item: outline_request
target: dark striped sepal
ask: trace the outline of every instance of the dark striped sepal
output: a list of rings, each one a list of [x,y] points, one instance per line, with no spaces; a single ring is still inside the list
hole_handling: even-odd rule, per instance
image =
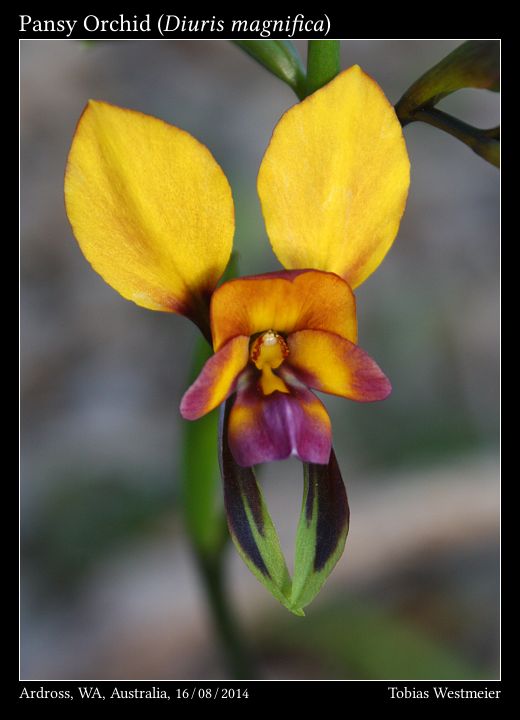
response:
[[[219,432],[219,460],[224,489],[224,501],[230,533],[237,550],[250,570],[280,603],[296,615],[304,615],[302,608],[291,601],[291,581],[282,551],[277,533],[268,511],[252,467],[243,468],[235,462],[228,445],[227,434],[228,419],[232,400],[228,400],[221,408]]]
[[[304,493],[301,515],[297,532],[294,576],[292,583],[291,603],[303,608],[313,600],[343,553],[349,526],[349,506],[345,488],[333,449],[328,465],[304,464]]]

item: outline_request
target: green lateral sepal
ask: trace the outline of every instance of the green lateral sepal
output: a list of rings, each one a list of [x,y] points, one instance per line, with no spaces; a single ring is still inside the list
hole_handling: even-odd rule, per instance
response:
[[[304,464],[304,492],[301,515],[297,532],[296,543],[295,565],[291,600],[294,605],[304,607],[310,603],[318,593],[329,575],[343,553],[348,532],[350,514],[346,491],[333,449],[328,465]]]
[[[219,458],[224,490],[224,502],[230,534],[239,553],[250,570],[279,602],[296,615],[303,615],[302,608],[291,601],[291,581],[275,527],[269,514],[259,485],[256,480],[253,468],[245,468],[238,465],[231,454],[227,439],[227,426],[232,400],[228,400],[222,407],[219,431]]]

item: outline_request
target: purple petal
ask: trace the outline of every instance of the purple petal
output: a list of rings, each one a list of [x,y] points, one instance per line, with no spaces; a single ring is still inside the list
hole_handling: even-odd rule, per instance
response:
[[[252,371],[240,385],[229,417],[229,445],[236,462],[244,468],[260,463],[284,459],[292,455],[299,457],[302,461],[317,464],[328,464],[331,448],[331,425],[326,409],[318,398],[311,392],[299,384],[290,386],[291,393],[274,392],[266,397],[257,387],[255,375]]]

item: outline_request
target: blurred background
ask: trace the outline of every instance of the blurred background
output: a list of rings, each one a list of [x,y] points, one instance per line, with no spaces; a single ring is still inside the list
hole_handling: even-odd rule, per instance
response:
[[[22,518],[21,671],[22,679],[85,678],[227,678],[227,671],[214,639],[210,618],[178,507],[183,424],[177,407],[187,384],[197,329],[180,317],[147,311],[123,300],[90,269],[72,236],[63,206],[63,174],[74,127],[89,97],[153,114],[189,131],[208,146],[231,181],[237,213],[236,245],[242,275],[278,269],[266,237],[255,188],[257,170],[275,123],[295,99],[291,90],[226,41],[21,41]],[[232,548],[228,558],[228,579],[236,611],[263,678],[498,678],[499,483],[498,479],[499,173],[460,142],[431,127],[416,122],[404,130],[412,165],[412,182],[407,208],[395,246],[379,270],[357,291],[360,343],[390,376],[394,392],[385,403],[362,405],[327,397],[338,455],[351,504],[351,528],[344,555],[304,620],[290,615],[255,581]],[[357,62],[378,81],[393,104],[416,78],[458,45],[457,41],[343,41],[343,68]],[[302,493],[301,465],[291,460],[264,467],[261,476],[271,511],[290,561]],[[489,92],[467,90],[444,100],[439,107],[479,127],[499,124],[499,97]],[[307,43],[295,43],[304,58]]]

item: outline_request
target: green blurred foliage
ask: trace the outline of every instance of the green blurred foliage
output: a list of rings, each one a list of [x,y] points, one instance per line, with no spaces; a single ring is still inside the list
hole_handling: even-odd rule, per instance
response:
[[[165,518],[171,519],[178,502],[177,493],[172,483],[165,484],[160,477],[150,477],[147,483],[132,482],[131,472],[118,472],[94,475],[88,472],[73,471],[56,480],[46,497],[41,510],[31,524],[23,523],[22,550],[26,563],[34,568],[43,592],[75,592],[90,571],[101,562],[128,543],[156,531]]]
[[[309,665],[324,679],[436,679],[440,680],[457,679],[477,679],[483,676],[482,672],[441,641],[434,640],[416,626],[388,612],[365,601],[344,600],[320,605],[307,615],[303,630],[300,622],[276,622],[271,618],[259,626],[257,640],[263,653],[275,653],[290,660],[291,656],[301,663],[307,658]]]

